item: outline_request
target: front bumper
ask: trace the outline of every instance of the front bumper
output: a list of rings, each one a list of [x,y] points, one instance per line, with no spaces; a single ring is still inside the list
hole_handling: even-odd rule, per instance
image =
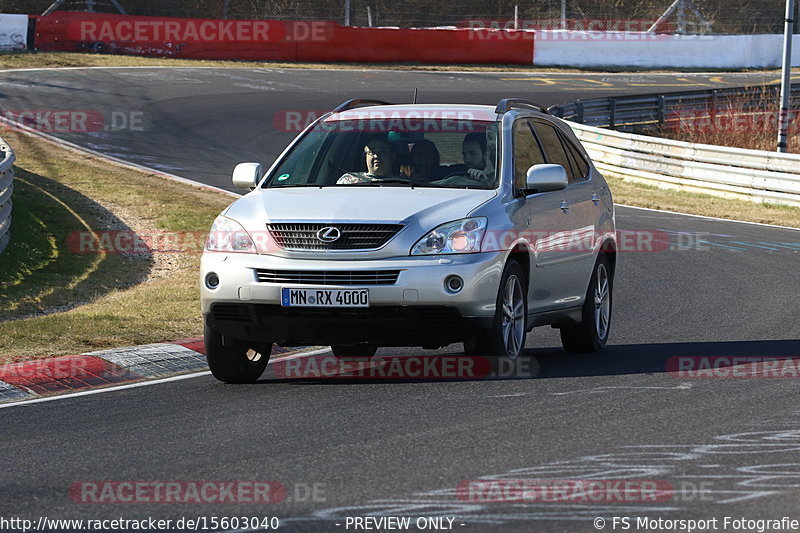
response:
[[[490,252],[473,254],[369,260],[302,260],[263,255],[205,253],[201,262],[201,305],[206,324],[233,338],[254,341],[272,341],[286,345],[309,344],[345,344],[366,342],[388,346],[437,346],[460,341],[491,325],[505,259],[502,253]],[[400,270],[396,284],[371,286],[345,285],[282,284],[257,281],[256,269],[303,271],[353,271]],[[369,288],[370,308],[281,308],[281,287],[338,288]],[[445,288],[445,278],[458,274],[464,281],[463,289],[454,295]],[[220,279],[218,288],[210,289],[203,282],[209,272],[215,272]]]

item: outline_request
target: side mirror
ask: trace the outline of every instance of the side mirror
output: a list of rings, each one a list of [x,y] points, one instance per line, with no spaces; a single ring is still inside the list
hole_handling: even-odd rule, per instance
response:
[[[555,164],[537,164],[528,169],[526,177],[526,188],[529,190],[535,190],[538,192],[547,192],[561,190],[567,186],[568,180],[565,168],[561,165]]]
[[[232,176],[232,181],[235,188],[252,190],[257,186],[262,177],[262,167],[261,163],[248,162],[238,164],[234,169]]]

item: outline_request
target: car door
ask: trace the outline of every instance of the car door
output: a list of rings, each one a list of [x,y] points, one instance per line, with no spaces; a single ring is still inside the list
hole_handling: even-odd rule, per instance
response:
[[[599,245],[599,221],[603,213],[603,207],[600,196],[603,192],[597,189],[597,182],[590,179],[590,166],[578,147],[565,135],[559,130],[558,134],[572,166],[572,171],[569,177],[569,184],[567,188],[567,200],[570,204],[573,222],[582,244],[578,249],[580,268],[587,280],[590,276],[594,266],[595,253],[595,247]]]
[[[563,165],[568,175],[568,186],[562,191],[563,201],[561,207],[567,209],[570,215],[570,233],[562,242],[563,247],[560,254],[560,263],[561,273],[566,284],[562,298],[565,303],[578,301],[584,296],[591,271],[596,235],[596,221],[598,217],[592,199],[592,184],[586,179],[589,169],[588,164],[580,165],[564,137],[555,126],[543,120],[534,120],[534,126],[537,137],[542,146],[547,163]]]
[[[565,207],[566,198],[565,191],[538,192],[526,190],[526,181],[527,171],[532,165],[546,163],[542,147],[534,134],[530,119],[523,118],[515,121],[513,133],[514,147],[514,180],[516,187],[526,197],[524,226],[516,229],[528,232],[533,250],[528,298],[529,304],[529,312],[534,313],[557,309],[565,307],[564,298],[568,297],[570,285],[562,274],[562,264],[570,258],[562,244],[572,231],[572,224],[569,209]]]

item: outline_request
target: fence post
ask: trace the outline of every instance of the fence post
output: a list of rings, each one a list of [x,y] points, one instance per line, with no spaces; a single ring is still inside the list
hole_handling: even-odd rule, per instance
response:
[[[14,174],[13,165],[15,157],[12,149],[0,137],[0,246],[0,253],[2,253],[10,242],[10,228],[12,221],[12,210],[13,206],[12,197],[14,186]]]
[[[661,94],[658,97],[658,121],[660,126],[664,127],[666,120],[666,100],[665,95]]]
[[[718,111],[718,102],[717,104],[718,96],[718,89],[712,90],[710,112],[709,112],[711,120],[711,124],[712,130],[717,123],[716,119]]]
[[[788,148],[788,140],[787,136],[789,119],[789,113],[791,86],[791,59],[793,39],[792,32],[794,8],[795,4],[794,0],[786,0],[785,22],[784,29],[784,44],[782,58],[782,65],[781,88],[780,93],[781,101],[779,110],[778,125],[777,152],[786,152]]]
[[[609,126],[612,130],[615,126],[616,122],[616,113],[617,103],[616,99],[611,99],[610,102],[611,107],[610,112],[610,122]]]

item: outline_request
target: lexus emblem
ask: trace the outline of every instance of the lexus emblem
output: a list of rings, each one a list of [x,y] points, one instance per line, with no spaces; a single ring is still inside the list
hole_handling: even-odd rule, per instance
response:
[[[341,237],[341,233],[339,229],[335,227],[324,227],[315,234],[318,240],[324,243],[332,243],[336,241]]]

